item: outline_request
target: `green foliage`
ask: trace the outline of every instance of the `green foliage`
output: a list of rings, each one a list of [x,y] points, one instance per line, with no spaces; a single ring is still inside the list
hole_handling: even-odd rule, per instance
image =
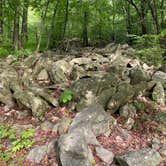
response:
[[[3,151],[1,145],[0,147],[0,161],[4,162],[5,163],[9,161],[11,157],[11,154],[10,153],[6,151],[6,152]]]
[[[133,129],[137,129],[138,127],[138,123],[136,122],[134,122]]]
[[[17,50],[13,52],[14,56],[18,57],[16,58],[23,57],[24,57],[32,54],[33,52],[29,49],[20,49],[22,50]]]
[[[136,55],[142,60],[148,64],[153,65],[158,65],[162,63],[163,59],[163,57],[164,49],[161,48],[159,43],[160,37],[160,35],[141,35],[143,36],[135,35],[128,35],[128,36],[132,42],[133,46],[136,50]]]
[[[6,48],[0,47],[0,57],[5,57],[10,54],[9,53],[9,52]]]
[[[27,131],[25,130],[22,131],[20,138],[17,138],[13,143],[13,145],[12,152],[16,152],[19,151],[24,148],[28,149],[31,148],[34,142],[34,140],[32,139],[34,135],[35,131],[34,129],[31,129]]]
[[[135,107],[138,112],[145,110],[145,106],[143,102],[139,101],[135,101],[134,104]]]
[[[64,104],[65,104],[71,101],[73,97],[74,93],[72,90],[67,90],[63,92],[60,97],[60,102]]]
[[[14,133],[14,129],[9,128],[7,125],[0,125],[0,140],[5,139],[3,138],[15,139],[16,137]]]
[[[0,126],[0,141],[6,140],[10,140],[12,143],[12,148],[7,150],[3,150],[2,146],[0,146],[0,161],[3,161],[4,163],[8,162],[11,158],[12,157],[11,154],[16,152],[19,151],[24,148],[27,149],[31,148],[34,142],[33,137],[35,133],[35,130],[33,129],[26,130],[22,130],[19,136],[16,136],[15,132],[16,131],[8,126],[9,125],[2,124]]]
[[[164,53],[163,49],[162,49],[159,47],[152,47],[150,48],[151,47],[147,48],[139,49],[136,51],[137,56],[142,60],[148,64],[152,65],[156,65],[156,66],[161,64],[163,60],[163,53]]]

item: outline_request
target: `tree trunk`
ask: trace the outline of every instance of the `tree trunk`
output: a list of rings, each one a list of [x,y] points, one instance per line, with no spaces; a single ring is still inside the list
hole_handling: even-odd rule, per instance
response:
[[[127,33],[130,34],[132,33],[131,30],[132,29],[131,18],[130,5],[127,1],[127,3],[125,8],[126,12],[126,23]]]
[[[66,5],[65,14],[64,27],[62,36],[62,40],[63,40],[65,36],[66,30],[68,19],[68,14],[69,10],[68,12],[69,4],[69,0],[66,0]]]
[[[43,34],[44,30],[45,23],[48,10],[49,4],[50,4],[50,0],[47,0],[45,10],[43,14],[42,15],[42,19],[41,23],[40,32],[39,38],[36,50],[36,52],[38,52],[40,48]]]
[[[13,37],[14,49],[17,50],[19,49],[19,10],[20,10],[19,6],[16,6],[15,10],[14,21],[14,26]]]
[[[151,13],[154,23],[156,31],[156,34],[159,34],[160,32],[160,27],[158,17],[157,9],[156,2],[154,0],[152,1],[148,0],[148,5],[150,9]]]
[[[27,35],[28,29],[28,24],[27,26],[28,22],[28,0],[25,0],[24,3],[22,20],[22,24],[21,37],[21,44],[20,42],[21,48],[24,48],[25,46],[25,40],[28,40],[28,33]]]
[[[0,43],[1,45],[3,38],[2,40],[3,36],[3,0],[0,0]]]
[[[55,5],[53,14],[51,22],[50,33],[49,31],[47,42],[46,49],[48,49],[50,47],[51,37],[52,36],[55,24],[55,19],[58,7],[59,3],[59,0],[57,0],[56,5]]]
[[[160,14],[161,20],[161,24],[160,22],[161,29],[162,29],[166,28],[164,26],[164,6],[165,0],[161,0],[160,10],[161,10]]]
[[[145,20],[146,12],[145,13],[146,1],[145,0],[141,0],[140,7],[140,9],[133,0],[127,0],[135,9],[136,10],[138,15],[140,19],[141,29],[141,33],[142,35],[147,34],[147,29]]]
[[[146,6],[145,0],[141,0],[141,6],[140,19],[141,23],[142,35],[147,34],[147,31],[145,19],[146,14],[145,13],[145,4]]]
[[[83,44],[84,46],[88,46],[89,45],[88,40],[88,31],[87,27],[88,21],[88,13],[86,10],[84,13],[83,26],[83,35],[82,33],[83,37]]]

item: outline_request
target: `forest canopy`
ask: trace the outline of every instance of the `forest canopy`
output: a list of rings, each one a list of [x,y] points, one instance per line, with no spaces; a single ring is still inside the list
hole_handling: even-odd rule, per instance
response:
[[[148,46],[149,43],[158,44],[163,47],[163,43],[165,42],[164,38],[166,34],[166,4],[165,0],[87,0],[11,0],[0,0],[0,55],[10,54],[13,51],[24,50],[25,54],[35,51],[42,51],[55,48],[66,39],[72,39],[74,38],[81,41],[84,46],[103,46],[111,42],[135,44],[139,45]]]

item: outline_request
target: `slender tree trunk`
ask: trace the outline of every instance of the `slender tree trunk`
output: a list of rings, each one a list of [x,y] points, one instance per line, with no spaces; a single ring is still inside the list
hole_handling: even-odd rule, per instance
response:
[[[38,52],[40,48],[43,34],[44,30],[45,23],[48,10],[49,4],[50,4],[50,0],[47,0],[45,10],[43,14],[42,15],[42,19],[41,23],[40,32],[39,38],[36,50],[36,52]]]
[[[59,0],[57,0],[56,5],[55,5],[53,14],[51,22],[50,33],[49,31],[47,42],[46,49],[48,49],[50,47],[51,37],[52,36],[55,24],[55,19],[58,7],[59,3]]]
[[[146,14],[145,13],[145,4],[146,6],[145,0],[141,0],[141,6],[140,19],[141,23],[142,35],[147,34],[147,29],[145,19]]]
[[[0,0],[0,43],[1,45],[3,38],[2,40],[3,36],[3,0]]]
[[[19,49],[19,13],[20,7],[18,6],[16,6],[15,10],[14,25],[13,37],[14,49],[17,50]]]
[[[62,37],[63,40],[65,37],[66,30],[68,19],[68,14],[69,10],[68,12],[69,4],[69,0],[66,0],[66,5],[65,14],[64,27]]]
[[[84,13],[84,17],[83,20],[84,18],[83,23],[83,35],[82,33],[83,37],[83,44],[84,46],[88,46],[89,45],[88,40],[88,31],[87,27],[88,21],[88,13],[86,10]]]
[[[160,27],[158,17],[157,8],[155,0],[149,1],[151,0],[148,0],[148,5],[150,9],[151,13],[154,23],[155,28],[156,30],[156,34],[159,34],[160,32]]]
[[[127,1],[126,8],[126,21],[127,33],[130,34],[132,33],[131,30],[132,29],[131,18],[130,5]]]
[[[24,48],[25,46],[25,40],[28,40],[28,33],[27,35],[28,31],[28,0],[26,0],[24,1],[23,14],[22,23],[21,38],[21,43],[20,44],[21,48]]]
[[[141,33],[142,35],[147,34],[147,29],[145,20],[146,14],[145,9],[146,5],[146,1],[145,0],[141,0],[141,1],[140,5],[141,3],[140,9],[133,0],[127,0],[135,9],[136,10],[138,15],[140,19],[141,29],[142,32]]]
[[[161,0],[160,11],[161,9],[160,15],[161,19],[161,23],[160,24],[162,30],[164,27],[164,6],[165,0]]]

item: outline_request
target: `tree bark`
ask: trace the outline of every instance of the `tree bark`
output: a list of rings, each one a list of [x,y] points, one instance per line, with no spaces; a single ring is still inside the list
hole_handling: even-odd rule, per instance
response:
[[[48,49],[50,47],[51,37],[52,36],[55,24],[55,19],[58,7],[59,3],[59,0],[57,0],[56,5],[55,5],[53,14],[51,22],[50,33],[49,31],[47,42],[46,49]]]
[[[14,26],[13,37],[14,49],[17,50],[19,49],[19,12],[20,8],[18,4],[15,9],[14,22]]]
[[[69,10],[68,12],[69,4],[69,0],[66,0],[66,5],[65,14],[64,27],[62,37],[63,40],[65,37],[66,29],[68,20],[68,16]]]
[[[145,10],[146,4],[146,0],[141,0],[140,5],[140,7],[139,7],[135,4],[133,0],[127,0],[135,9],[136,10],[138,15],[140,19],[141,29],[142,32],[141,33],[142,35],[147,34],[147,29],[145,20],[146,14]]]
[[[43,34],[44,30],[45,23],[48,10],[49,4],[50,4],[50,0],[47,0],[45,9],[42,15],[42,19],[41,23],[40,32],[39,38],[36,50],[36,52],[38,52],[40,48]]]
[[[126,6],[125,4],[126,18],[126,23],[127,33],[129,34],[133,33],[131,32],[132,26],[131,21],[131,17],[130,4],[127,2]]]
[[[160,22],[161,29],[162,29],[166,28],[164,26],[164,8],[165,0],[161,0],[160,10],[161,10],[160,14],[161,20],[161,24]]]
[[[25,0],[24,3],[23,11],[22,22],[21,38],[21,44],[20,42],[21,48],[23,48],[25,47],[25,40],[28,40],[28,0]]]
[[[3,36],[3,0],[0,0],[0,43],[1,45],[3,38],[2,40]]]
[[[150,1],[152,0],[148,0],[148,5],[150,9],[151,13],[154,23],[156,31],[156,34],[159,34],[160,32],[160,27],[159,23],[158,16],[157,8],[155,0]]]
[[[83,25],[83,35],[82,33],[83,37],[83,46],[88,46],[89,45],[88,40],[88,31],[87,27],[88,21],[88,12],[86,11],[84,12]]]

